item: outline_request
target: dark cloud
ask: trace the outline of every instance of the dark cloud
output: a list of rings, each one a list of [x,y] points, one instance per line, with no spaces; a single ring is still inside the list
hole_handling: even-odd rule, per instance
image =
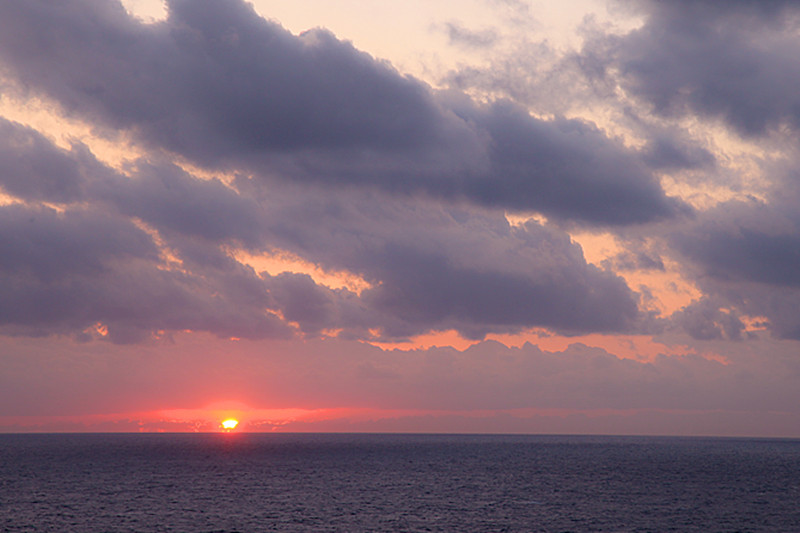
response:
[[[466,199],[484,205],[545,212],[550,217],[613,225],[645,222],[672,216],[681,211],[679,202],[666,197],[657,180],[632,152],[589,124],[571,120],[546,121],[533,118],[524,110],[503,104],[486,108],[434,91],[319,29],[295,37],[279,26],[258,17],[251,7],[237,0],[170,1],[168,20],[147,26],[128,16],[119,4],[94,0],[70,0],[53,9],[37,1],[0,6],[0,57],[23,86],[45,92],[67,109],[108,127],[131,131],[144,143],[171,151],[204,165],[246,170],[267,181],[280,177],[338,186],[370,186],[394,192],[423,193],[451,200]]]
[[[701,233],[700,231],[681,240],[678,245],[679,249],[704,265],[708,274],[716,278],[728,281],[750,281],[781,286],[800,286],[800,233],[778,234],[769,234],[753,228],[732,226],[724,229],[719,228]]]
[[[756,200],[726,202],[706,212],[690,225],[670,234],[668,238],[673,249],[681,254],[688,275],[692,277],[707,296],[677,318],[697,338],[717,338],[725,331],[726,337],[738,338],[737,328],[741,328],[736,316],[764,317],[766,326],[779,337],[800,339],[800,318],[795,311],[800,301],[800,220],[782,215],[790,205],[797,205],[790,196],[783,202],[777,199],[771,205]]]
[[[433,329],[456,329],[468,336],[480,338],[488,332],[516,330],[535,324],[549,326],[564,332],[632,330],[639,319],[635,296],[620,278],[586,263],[581,249],[562,231],[531,222],[521,227],[510,227],[503,216],[468,208],[443,207],[432,202],[375,196],[370,193],[323,193],[302,195],[274,190],[263,200],[272,242],[277,248],[288,249],[330,270],[356,273],[372,285],[356,300],[350,292],[328,293],[329,304],[314,306],[315,310],[338,308],[334,315],[349,316],[348,321],[328,324],[331,329],[356,325],[366,328],[380,328],[390,337],[407,336]],[[317,292],[312,301],[321,297]]]
[[[520,328],[537,324],[565,332],[590,331],[619,331],[629,329],[637,313],[635,300],[621,279],[598,270],[580,261],[564,261],[565,270],[557,272],[537,268],[529,275],[498,271],[485,271],[479,268],[454,265],[442,254],[422,254],[418,251],[387,245],[383,254],[388,265],[386,282],[375,289],[366,292],[365,298],[379,309],[390,310],[418,328],[431,324],[455,328],[467,337],[480,338],[499,326],[516,326]],[[544,237],[547,244],[555,244],[550,259],[563,260],[570,251],[557,248],[558,244]],[[614,309],[611,313],[604,313],[602,309]]]
[[[509,50],[505,48],[489,55],[485,64],[461,66],[443,76],[443,83],[455,88],[496,98],[501,96],[540,113],[555,116],[585,116],[587,107],[607,117],[641,148],[634,150],[604,150],[607,156],[624,154],[627,163],[618,160],[617,172],[637,175],[636,181],[644,183],[649,180],[641,178],[651,172],[659,173],[686,170],[710,170],[717,164],[707,139],[690,134],[684,127],[669,124],[630,101],[625,91],[621,91],[619,73],[614,62],[617,38],[609,35],[607,27],[588,17],[581,31],[587,43],[580,52],[558,50],[545,40],[538,41],[527,25],[507,39],[515,44]]]
[[[716,161],[714,155],[708,150],[687,139],[683,139],[681,133],[661,134],[650,135],[646,146],[642,151],[642,159],[650,168],[667,170],[684,169],[707,169],[713,167]]]
[[[723,310],[724,303],[707,298],[693,303],[676,313],[674,320],[680,327],[695,339],[704,340],[726,339],[737,340],[742,338],[742,332],[745,326],[737,314],[731,310]]]
[[[93,196],[97,199],[111,204],[122,213],[136,217],[158,229],[163,234],[177,234],[187,237],[196,237],[217,243],[237,244],[246,248],[260,248],[264,243],[263,229],[260,222],[260,207],[255,201],[239,194],[218,179],[202,180],[169,163],[156,164],[140,160],[131,171],[134,176],[128,177],[117,174],[96,184],[92,191]]]
[[[609,139],[592,124],[578,120],[557,119],[551,122],[533,121],[513,105],[496,105],[484,120],[494,142],[490,154],[498,175],[497,179],[476,181],[468,185],[485,203],[521,209],[532,206],[548,215],[597,221],[613,224],[628,224],[666,217],[689,209],[676,200],[666,198],[658,182],[634,156],[622,149],[621,145]]]
[[[335,292],[318,285],[313,280],[309,275],[285,272],[274,277],[264,274],[269,280],[268,284],[271,294],[279,306],[285,319],[299,324],[304,333],[319,334],[323,329],[340,325],[338,317],[333,317]]]
[[[18,182],[70,183],[80,195],[59,210],[15,204],[1,207],[0,276],[4,305],[0,319],[5,331],[30,334],[67,333],[87,338],[86,330],[99,323],[107,327],[112,341],[129,343],[148,337],[153,331],[199,330],[227,336],[255,338],[289,334],[288,324],[296,324],[305,335],[316,336],[327,330],[341,330],[342,337],[366,338],[376,330],[386,339],[404,337],[439,329],[455,329],[477,339],[492,331],[514,331],[532,326],[547,326],[567,333],[631,330],[639,320],[635,296],[621,279],[586,263],[580,248],[561,230],[532,222],[512,228],[501,213],[367,191],[317,189],[306,186],[260,187],[241,175],[231,187],[216,179],[200,179],[171,164],[140,160],[128,165],[126,176],[100,163],[83,148],[65,152],[27,129],[13,126],[34,141],[21,154],[32,162],[55,153],[58,165],[19,167]],[[305,274],[259,274],[231,258],[228,251],[243,248],[255,253],[285,250],[330,271],[343,271],[362,277],[371,286],[360,292],[324,287]]]
[[[800,300],[800,292],[797,288],[747,283],[734,284],[723,282],[715,278],[710,278],[698,283],[704,293],[711,295],[689,305],[672,317],[676,324],[695,338],[700,340],[754,338],[767,334],[778,339],[800,340],[800,322],[797,311]],[[756,331],[744,331],[745,322],[751,322],[757,326]]]
[[[435,115],[426,88],[320,29],[296,38],[276,24],[260,19],[249,5],[236,0],[170,1],[168,21],[148,26],[128,16],[120,3],[89,0],[70,0],[53,9],[44,3],[4,5],[2,49],[4,58],[15,67],[24,83],[47,90],[69,109],[116,127],[134,129],[152,142],[206,163],[249,152],[352,146],[398,150],[430,142],[435,129]],[[31,40],[27,32],[37,28],[48,34],[44,39]]]
[[[800,10],[795,2],[778,1],[772,2],[639,1],[622,3],[633,5],[648,17],[642,27],[620,37],[600,36],[587,42],[584,55],[595,57],[607,67],[619,71],[623,88],[648,102],[656,113],[667,116],[691,113],[724,119],[744,135],[757,135],[785,124],[795,128],[800,124],[800,98],[794,88],[800,80],[800,66],[796,60],[800,52],[800,40],[797,35],[800,19]]]
[[[80,163],[75,156],[79,148],[75,147],[72,154],[58,148],[36,130],[7,120],[0,117],[0,188],[11,195],[26,200],[37,201],[68,202],[82,198],[83,177]]]
[[[122,341],[156,330],[200,329],[224,336],[256,337],[287,334],[289,323],[309,337],[334,329],[349,338],[401,338],[433,330],[455,329],[471,339],[540,325],[562,333],[645,331],[636,295],[614,270],[665,270],[664,257],[681,259],[684,274],[702,289],[705,297],[672,318],[698,339],[745,338],[745,316],[763,316],[776,335],[800,339],[800,326],[789,311],[800,299],[796,174],[769,175],[768,205],[727,202],[679,220],[690,209],[666,195],[653,171],[718,172],[716,156],[680,127],[633,109],[624,116],[645,138],[635,150],[584,119],[536,118],[510,100],[481,105],[458,92],[436,91],[320,30],[295,37],[237,0],[172,1],[168,20],[149,25],[139,23],[113,2],[70,0],[48,10],[37,2],[0,4],[0,56],[20,87],[45,91],[69,111],[110,129],[125,130],[157,150],[120,173],[99,163],[84,145],[61,150],[34,130],[9,122],[0,123],[0,182],[5,192],[29,205],[3,207],[7,222],[0,261],[9,302],[29,311],[4,314],[4,325],[75,332],[101,321]],[[620,36],[593,35],[599,78],[621,74],[620,82],[662,114],[720,115],[742,131],[757,133],[792,119],[793,96],[784,88],[750,95],[769,108],[761,125],[746,126],[752,112],[729,98],[729,108],[713,108],[691,91],[720,86],[739,98],[751,93],[741,80],[717,84],[703,61],[737,62],[737,54],[771,57],[758,76],[794,75],[773,43],[790,37],[782,8],[739,4],[729,13],[701,2],[683,8],[639,2],[648,17],[642,27]],[[242,248],[253,253],[287,251],[327,271],[349,273],[365,280],[365,290],[331,288],[303,273],[255,273],[227,253]],[[617,226],[624,250],[599,268],[587,263],[580,249],[561,228],[572,222]],[[169,151],[196,163],[236,171],[234,183],[199,178],[171,163]],[[502,212],[534,210],[557,224],[509,226]],[[750,37],[777,27],[777,35],[758,45],[733,31],[733,20],[746,20]],[[680,47],[674,42],[687,13],[697,16]],[[63,205],[63,213],[33,207],[36,201]],[[680,69],[675,80],[661,80],[671,68]],[[24,216],[33,217],[33,226],[21,226]],[[35,305],[49,311],[35,317]]]
[[[30,208],[19,205],[9,205],[0,207],[0,216],[2,232],[0,266],[5,273],[47,283],[61,279],[70,272],[78,271],[90,276],[103,272],[107,261],[113,259],[139,258],[154,260],[157,256],[157,250],[147,235],[126,221],[118,220],[97,212],[70,211],[60,213],[48,208]]]
[[[285,327],[266,313],[269,303],[268,295],[252,272],[232,262],[224,272],[210,267],[206,261],[201,268],[189,263],[186,269],[166,269],[151,237],[126,219],[98,211],[68,209],[61,213],[49,209],[10,205],[0,207],[0,326],[5,333],[44,335],[56,333],[85,336],[84,331],[98,323],[107,327],[109,337],[116,342],[133,342],[146,338],[154,331],[195,330],[210,331],[219,335],[257,337],[286,335]],[[236,280],[249,285],[234,291]]]
[[[715,207],[698,208],[693,217],[638,231],[634,228],[620,229],[620,236],[647,236],[664,244],[657,255],[643,254],[635,239],[625,243],[626,251],[602,263],[608,270],[660,268],[658,256],[677,259],[684,275],[702,291],[704,296],[672,318],[697,339],[745,339],[749,320],[761,321],[776,337],[800,339],[800,325],[792,309],[800,305],[799,278],[800,220],[797,216],[798,195],[796,131],[800,121],[800,99],[795,88],[800,80],[800,33],[800,10],[796,2],[636,1],[617,1],[615,5],[643,17],[643,25],[624,33],[609,32],[601,23],[584,25],[585,44],[578,54],[566,54],[536,71],[535,60],[548,55],[536,46],[508,58],[500,58],[486,71],[468,72],[461,79],[467,85],[511,95],[520,101],[564,110],[557,88],[566,87],[569,105],[577,101],[616,110],[616,120],[639,141],[640,164],[659,173],[700,200],[718,202]],[[751,153],[742,156],[726,142],[729,132],[744,136]],[[521,65],[534,65],[533,75],[517,74]],[[740,200],[723,201],[716,191],[723,191]],[[545,89],[541,98],[524,88]]]

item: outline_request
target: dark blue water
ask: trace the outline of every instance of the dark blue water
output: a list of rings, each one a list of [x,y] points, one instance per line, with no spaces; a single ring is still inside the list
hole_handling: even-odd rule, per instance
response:
[[[557,531],[745,531],[800,532],[800,440],[773,440],[612,437],[370,435],[201,434],[62,434],[58,435],[0,435],[0,531],[51,531],[55,532],[146,531],[250,532],[261,531]]]

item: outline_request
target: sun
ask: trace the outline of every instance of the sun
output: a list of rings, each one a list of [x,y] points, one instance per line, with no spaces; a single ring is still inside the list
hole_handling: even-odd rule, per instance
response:
[[[236,428],[239,424],[238,420],[231,418],[224,420],[221,423],[221,425],[222,429],[226,431],[230,431]]]

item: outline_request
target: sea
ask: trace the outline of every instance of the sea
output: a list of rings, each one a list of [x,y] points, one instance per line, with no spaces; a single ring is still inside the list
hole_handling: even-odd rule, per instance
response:
[[[780,439],[485,435],[215,433],[211,434],[0,434],[0,531],[11,532],[388,532],[691,532],[800,532],[800,440]]]

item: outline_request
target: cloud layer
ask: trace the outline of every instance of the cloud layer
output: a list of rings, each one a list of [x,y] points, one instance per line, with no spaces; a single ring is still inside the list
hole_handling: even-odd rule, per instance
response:
[[[680,202],[666,197],[655,178],[628,149],[592,125],[578,120],[542,121],[509,104],[480,106],[463,97],[436,92],[320,29],[296,37],[274,23],[266,21],[240,0],[170,1],[168,20],[148,26],[130,17],[119,4],[93,0],[69,0],[53,10],[36,2],[4,6],[0,56],[19,82],[58,101],[65,108],[105,127],[127,131],[145,144],[180,155],[207,167],[250,171],[266,182],[273,177],[324,184],[329,187],[368,186],[392,192],[421,193],[450,200],[467,199],[478,204],[518,210],[536,210],[554,217],[604,224],[628,224],[672,216],[680,210]]]
[[[265,193],[245,179],[239,192],[216,179],[202,180],[169,163],[154,164],[142,161],[125,176],[96,160],[81,145],[63,151],[31,129],[5,121],[7,155],[4,188],[29,203],[0,206],[0,213],[5,218],[2,265],[9,295],[4,301],[10,331],[26,331],[22,326],[65,332],[71,328],[80,333],[98,323],[110,328],[114,340],[137,339],[151,331],[197,329],[235,337],[286,335],[285,328],[276,325],[279,315],[311,335],[326,329],[343,329],[347,335],[367,336],[370,329],[382,330],[386,336],[406,336],[434,329],[456,329],[470,337],[540,324],[566,331],[623,330],[630,328],[637,314],[635,297],[621,279],[586,263],[579,248],[562,232],[533,223],[510,227],[505,218],[464,207],[443,207],[431,202],[362,194],[274,188]],[[305,274],[261,275],[232,259],[229,250],[268,251],[275,248],[290,251],[326,268],[356,273],[372,285],[361,293],[321,286]],[[60,210],[32,205],[36,200],[62,203]],[[23,298],[30,312],[20,313]],[[54,308],[51,298],[62,302]]]
[[[152,160],[138,160],[123,173],[100,162],[81,144],[62,150],[36,131],[4,120],[2,188],[26,206],[3,206],[12,223],[5,227],[30,248],[44,250],[30,261],[59,266],[57,297],[67,302],[61,314],[35,310],[51,308],[43,297],[31,299],[29,314],[7,313],[10,331],[76,331],[80,336],[100,323],[118,341],[136,340],[154,331],[196,329],[237,337],[285,335],[288,322],[306,335],[334,329],[349,337],[404,337],[432,330],[455,329],[469,338],[543,325],[562,332],[629,331],[640,321],[636,296],[619,277],[590,265],[563,230],[534,223],[510,227],[501,210],[537,211],[568,224],[616,226],[676,217],[689,208],[666,195],[639,154],[585,120],[559,118],[542,121],[510,101],[484,105],[456,93],[436,91],[318,29],[296,37],[238,0],[172,1],[167,20],[147,25],[129,16],[120,4],[91,0],[70,0],[53,9],[37,2],[5,4],[0,10],[0,55],[18,90],[47,96],[64,109],[112,135],[127,134],[152,151]],[[255,254],[287,251],[325,269],[348,272],[364,279],[370,286],[361,293],[323,286],[307,275],[258,273],[230,258],[232,249]],[[24,294],[52,293],[51,281],[36,275],[22,283],[8,266],[8,288]],[[234,182],[202,179],[168,161],[174,155],[206,169],[238,173]],[[19,232],[19,223],[33,211],[45,228]],[[82,248],[91,224],[102,226],[97,243]],[[110,250],[102,248],[104,230],[124,236]],[[125,249],[125,234],[136,235],[136,248]],[[58,212],[34,205],[39,201],[59,204]],[[75,280],[90,277],[94,285]]]

